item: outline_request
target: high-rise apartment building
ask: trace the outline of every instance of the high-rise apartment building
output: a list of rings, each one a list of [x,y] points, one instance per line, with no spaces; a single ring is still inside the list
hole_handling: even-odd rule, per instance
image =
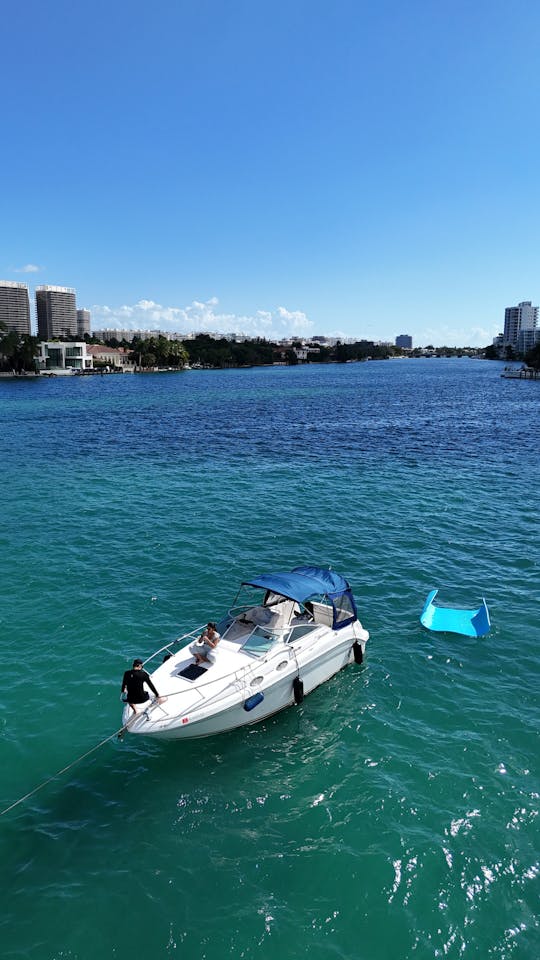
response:
[[[30,316],[30,307],[28,286],[24,283],[9,281],[0,281],[0,323],[4,324],[7,332],[16,332],[21,334],[30,335],[31,331]]]
[[[56,338],[77,336],[77,322],[76,293],[73,288],[45,285],[36,288],[36,305],[37,311],[38,333],[40,340],[52,340]]]
[[[402,334],[397,336],[395,342],[396,347],[404,349],[412,349],[412,337],[406,334]]]
[[[89,310],[85,309],[77,309],[77,334],[79,338],[82,338],[86,335],[90,335],[91,331],[91,315]]]
[[[533,307],[531,301],[525,301],[520,303],[515,307],[509,307],[505,309],[504,330],[504,344],[517,347],[520,333],[522,331],[536,330],[538,315],[538,306]]]

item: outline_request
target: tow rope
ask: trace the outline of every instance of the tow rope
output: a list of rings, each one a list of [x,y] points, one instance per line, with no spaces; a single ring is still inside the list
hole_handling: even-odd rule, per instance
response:
[[[116,738],[121,738],[129,727],[130,723],[133,718],[130,717],[127,723],[112,734],[101,741],[90,749],[57,772],[49,777],[23,796],[22,796],[0,812],[0,816],[3,816],[28,799],[51,782],[68,771],[107,743]]]

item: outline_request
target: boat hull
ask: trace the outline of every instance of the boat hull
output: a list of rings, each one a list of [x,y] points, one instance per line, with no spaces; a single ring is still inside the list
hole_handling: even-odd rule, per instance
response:
[[[255,669],[238,688],[214,704],[211,710],[203,704],[172,718],[164,716],[164,710],[154,705],[136,718],[131,717],[128,708],[124,711],[124,721],[129,732],[164,740],[186,740],[213,736],[261,721],[295,704],[294,682],[296,677],[301,680],[305,696],[355,660],[353,645],[356,641],[364,652],[365,638],[356,632],[346,630],[347,636],[341,637],[333,647],[317,652],[317,656],[312,656],[313,651],[308,648],[290,657],[285,668],[277,676],[275,668],[269,676],[262,677],[260,685],[254,685]],[[260,692],[264,697],[250,709],[246,709],[254,695]]]

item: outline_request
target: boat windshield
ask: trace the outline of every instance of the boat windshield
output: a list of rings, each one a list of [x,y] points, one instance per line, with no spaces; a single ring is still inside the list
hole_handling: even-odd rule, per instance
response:
[[[246,652],[259,656],[265,653],[267,653],[277,638],[275,635],[260,627],[256,627],[251,633],[243,645],[241,649]]]

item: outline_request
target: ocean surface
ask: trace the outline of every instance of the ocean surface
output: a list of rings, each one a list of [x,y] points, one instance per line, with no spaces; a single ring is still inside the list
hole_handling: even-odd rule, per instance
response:
[[[0,951],[3,960],[80,960],[141,957],[210,960],[233,958],[344,960],[463,958],[539,960],[539,577],[540,383],[500,379],[501,364],[458,359],[391,361],[338,365],[62,379],[0,380],[0,456],[2,500],[0,547],[2,690],[0,713],[1,808],[5,808],[63,768],[70,768],[0,818]],[[294,707],[258,725],[199,742],[162,744],[140,738],[112,739],[72,768],[69,764],[115,732],[121,723],[120,681],[131,661],[227,609],[242,578],[304,563],[330,565],[351,580],[363,624],[371,633],[364,665],[349,667]],[[445,600],[472,606],[485,595],[493,621],[490,635],[480,640],[426,632],[418,623],[425,596],[435,586]]]

